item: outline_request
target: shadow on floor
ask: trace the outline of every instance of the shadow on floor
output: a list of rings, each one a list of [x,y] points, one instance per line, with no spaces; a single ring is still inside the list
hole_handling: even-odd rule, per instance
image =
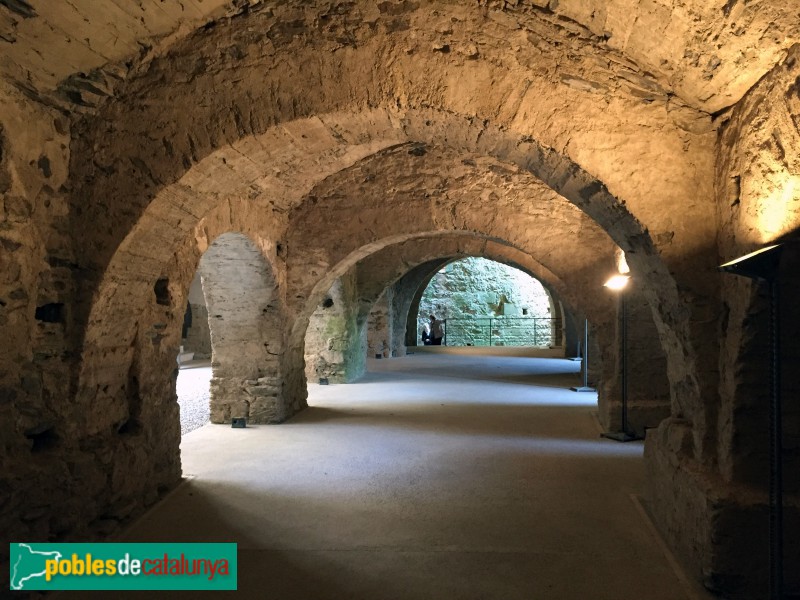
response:
[[[381,407],[371,409],[366,407],[350,408],[333,408],[329,406],[311,406],[284,422],[280,426],[308,425],[324,423],[347,426],[362,426],[377,430],[387,427],[447,434],[521,436],[552,436],[555,432],[559,438],[585,439],[585,432],[571,427],[572,417],[567,420],[564,427],[554,426],[553,416],[573,412],[579,416],[583,414],[587,419],[595,417],[587,414],[585,405],[567,406],[521,406],[517,404],[500,404],[462,403],[454,404],[442,403],[434,409],[427,405],[410,405],[392,410]],[[455,409],[448,413],[448,408]]]
[[[370,361],[370,370],[360,379],[354,383],[370,383],[412,379],[417,377],[452,378],[513,384],[518,384],[567,389],[579,383],[580,377],[580,363],[565,359],[518,357],[486,357],[433,355]],[[410,369],[408,361],[413,361],[413,365]]]

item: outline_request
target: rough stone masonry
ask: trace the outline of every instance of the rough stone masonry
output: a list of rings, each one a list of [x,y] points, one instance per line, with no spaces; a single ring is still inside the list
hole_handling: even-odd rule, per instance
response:
[[[720,273],[715,266],[771,242],[786,241],[782,267],[784,398],[799,397],[798,339],[796,232],[800,223],[800,25],[797,0],[648,2],[637,0],[467,0],[338,2],[210,0],[68,3],[21,0],[0,3],[0,523],[4,535],[23,540],[103,538],[136,517],[181,479],[175,368],[191,281],[201,269],[215,366],[212,411],[218,421],[241,415],[276,424],[305,407],[308,371],[306,333],[335,324],[335,345],[312,355],[353,365],[340,376],[357,377],[370,342],[364,332],[372,307],[385,294],[386,345],[401,355],[408,312],[421,282],[454,258],[480,256],[520,266],[540,279],[578,321],[587,316],[597,343],[599,415],[610,427],[618,405],[618,312],[601,285],[624,250],[634,280],[630,305],[643,329],[633,342],[641,359],[632,382],[640,430],[648,426],[645,455],[650,513],[668,544],[709,589],[727,598],[758,598],[766,583],[766,539],[767,303],[764,285]],[[784,416],[787,538],[796,537],[800,521],[800,406],[787,400]],[[800,545],[787,545],[787,591],[800,592]],[[336,316],[327,323],[314,316],[319,309]]]

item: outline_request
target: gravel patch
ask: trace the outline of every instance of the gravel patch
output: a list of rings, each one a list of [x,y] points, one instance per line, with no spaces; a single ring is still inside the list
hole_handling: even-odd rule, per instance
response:
[[[209,423],[210,410],[209,408],[210,396],[209,386],[213,371],[209,365],[204,367],[185,367],[180,369],[177,380],[176,388],[180,410],[181,434],[184,435]]]

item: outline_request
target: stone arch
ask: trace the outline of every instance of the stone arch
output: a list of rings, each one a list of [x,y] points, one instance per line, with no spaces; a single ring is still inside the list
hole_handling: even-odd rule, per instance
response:
[[[326,300],[315,306],[308,331],[305,336],[306,374],[310,381],[324,375],[334,381],[351,381],[362,374],[365,363],[354,358],[361,350],[342,351],[348,340],[365,351],[368,345],[363,338],[363,331],[371,308],[382,292],[421,268],[427,263],[440,257],[486,256],[514,264],[522,263],[529,272],[535,272],[568,295],[571,302],[580,301],[581,294],[569,289],[561,279],[530,256],[506,244],[473,234],[442,232],[436,236],[416,238],[388,246],[359,261],[336,280],[326,294]],[[609,320],[610,305],[604,308],[601,303],[590,303],[589,309],[599,322]],[[407,313],[410,299],[398,297],[397,315]],[[336,364],[346,365],[347,376],[341,368],[327,369],[331,353],[336,355]],[[394,356],[402,356],[406,351],[401,338],[390,353]],[[404,319],[391,326],[399,331],[405,326]],[[349,291],[350,307],[342,296],[342,291]],[[331,319],[335,319],[337,326],[336,332],[330,328]],[[330,298],[332,290],[335,298]]]
[[[464,148],[519,165],[590,214],[626,252],[656,313],[660,336],[669,356],[676,415],[703,419],[696,368],[711,373],[714,360],[694,352],[690,321],[703,322],[703,315],[689,315],[672,274],[682,277],[681,286],[710,296],[715,285],[704,275],[688,273],[680,264],[686,255],[705,257],[703,267],[714,265],[707,248],[713,243],[712,189],[704,177],[712,170],[704,154],[713,137],[708,128],[689,127],[669,109],[669,94],[645,93],[645,101],[627,92],[628,75],[621,60],[598,72],[595,61],[611,49],[587,29],[578,39],[527,11],[515,11],[511,19],[494,20],[481,7],[459,8],[457,28],[426,5],[408,5],[399,15],[378,13],[365,17],[356,6],[318,20],[316,12],[287,7],[298,30],[284,31],[272,10],[251,10],[179,40],[152,61],[137,67],[99,114],[75,128],[76,218],[80,223],[114,222],[119,228],[102,237],[93,256],[83,261],[97,271],[89,286],[93,288],[119,242],[148,209],[151,200],[184,176],[217,181],[227,189],[234,187],[224,175],[238,170],[238,197],[263,197],[266,210],[286,210],[286,173],[294,171],[295,150],[305,155],[323,154],[328,160],[310,160],[314,175],[326,176],[325,165],[351,156],[350,147],[367,154],[394,143],[414,142]],[[517,34],[523,22],[548,35],[546,50],[495,43]],[[700,197],[677,215],[658,210],[650,198],[661,196],[682,200]],[[554,78],[542,61],[558,69],[565,59],[592,82],[585,86],[581,77]],[[471,48],[480,37],[480,51],[443,52],[442,34],[453,37],[453,47]],[[195,109],[191,118],[162,109],[190,99]],[[120,198],[120,207],[83,206],[85,198]],[[184,72],[191,65],[192,76],[166,87],[164,72]],[[218,161],[205,171],[196,164],[212,157]],[[354,42],[342,47],[340,31],[346,30]],[[194,195],[197,187],[190,183],[176,192]],[[278,143],[262,143],[260,136],[273,133]],[[339,115],[338,125],[318,117]],[[652,91],[662,87],[645,76]],[[235,85],[220,85],[221,78],[237,81]],[[637,139],[635,146],[613,141]],[[251,35],[255,30],[271,32],[264,36]]]
[[[673,278],[658,256],[650,239],[639,222],[607,189],[604,184],[567,157],[524,136],[472,119],[431,109],[374,109],[362,115],[335,113],[301,120],[270,129],[262,135],[244,138],[212,153],[173,185],[156,194],[136,228],[151,231],[167,224],[184,231],[219,204],[221,197],[247,198],[252,207],[281,212],[297,204],[317,182],[374,154],[401,144],[409,144],[412,150],[423,152],[426,144],[437,144],[478,155],[491,156],[532,174],[589,215],[627,252],[634,268],[663,289]],[[677,302],[674,285],[658,297],[657,309],[675,308],[670,300]],[[239,167],[249,178],[219,176],[219,172],[236,173]],[[278,164],[272,151],[277,145],[282,147]]]
[[[405,355],[407,346],[417,346],[419,337],[418,325],[419,303],[422,295],[433,277],[438,271],[449,263],[469,257],[487,258],[515,268],[536,279],[531,272],[514,261],[507,258],[500,260],[496,256],[492,258],[477,252],[473,254],[444,255],[421,263],[412,268],[403,276],[386,287],[368,308],[367,325],[369,350],[367,356],[373,355],[373,349],[378,350],[376,341],[379,337],[384,357],[396,357]],[[557,315],[559,327],[552,334],[558,338],[558,345],[563,345],[565,356],[576,356],[577,334],[574,317],[548,286],[543,284],[550,301],[550,308],[553,315]],[[388,313],[390,317],[388,321],[384,315],[377,313]]]
[[[360,261],[381,250],[413,240],[438,237],[444,233],[440,231],[432,232],[415,232],[383,238],[379,240],[359,247],[341,259],[339,263],[328,266],[323,275],[316,278],[311,288],[300,287],[300,282],[294,281],[295,287],[289,288],[302,303],[296,306],[293,310],[295,318],[290,337],[290,346],[302,338],[303,322],[320,302],[335,280],[351,269]],[[475,232],[455,231],[455,233],[480,239],[486,239],[491,237],[487,234],[480,234]],[[290,266],[289,277],[291,277],[294,269]],[[294,268],[300,270],[300,266]]]
[[[581,297],[568,287],[560,277],[545,267],[532,256],[499,241],[476,238],[471,236],[443,235],[434,242],[414,240],[379,251],[358,263],[360,315],[364,319],[384,289],[394,286],[410,278],[412,288],[422,287],[427,275],[435,272],[446,262],[471,256],[487,258],[519,269],[543,283],[550,294],[564,301],[570,314],[579,305],[590,312],[600,323],[609,320],[610,305],[603,307],[601,303],[591,303],[581,302]],[[409,329],[406,318],[414,304],[414,297],[398,298],[398,318],[392,327],[395,331],[407,331],[412,335],[417,336],[413,326]],[[403,356],[406,345],[415,345],[413,340],[397,335],[391,352],[392,356]],[[361,273],[371,274],[368,280]]]
[[[370,307],[384,289],[404,273],[422,270],[420,278],[425,278],[425,271],[435,270],[451,257],[435,258],[451,252],[457,258],[469,255],[497,258],[541,277],[549,272],[534,259],[507,243],[469,232],[440,232],[387,243],[384,247],[360,258],[349,256],[344,260],[351,266],[337,265],[317,282],[296,315],[290,338],[289,348],[301,347],[304,339],[303,328],[333,283],[346,274],[360,271],[358,267],[367,266],[365,272],[378,273],[370,280],[358,279],[358,299],[361,329],[349,336],[358,343],[365,342],[363,328]],[[551,273],[547,287],[557,290],[563,289],[563,299],[570,309],[587,315],[592,323],[593,378],[603,382],[598,399],[600,420],[610,429],[619,428],[619,384],[616,351],[616,313],[610,296],[606,296],[603,303],[585,303],[585,295],[590,292],[601,293],[596,289],[588,289]],[[669,404],[664,391],[656,392],[655,383],[667,377],[656,361],[653,368],[657,370],[651,374],[645,369],[630,387],[631,403],[629,409],[630,423],[641,433],[648,427],[654,427],[669,414]],[[648,338],[641,342],[643,352],[651,363],[660,357],[657,339]],[[286,373],[296,373],[302,371],[297,362],[303,355],[302,350],[287,362]],[[294,393],[304,396],[305,388],[302,381],[296,380]],[[428,255],[418,250],[427,244],[434,247]],[[441,239],[448,240],[443,246]]]
[[[251,422],[262,423],[282,421],[286,417],[280,398],[280,356],[283,350],[279,297],[271,267],[258,247],[242,233],[225,233],[215,239],[202,256],[199,267],[209,318],[212,346],[211,421],[215,423],[230,422],[232,417],[245,417]]]
[[[489,159],[474,159],[453,150],[429,147],[421,157],[412,144],[388,149],[318,184],[303,203],[290,212],[287,245],[287,295],[293,299],[293,311],[305,311],[294,300],[305,302],[319,285],[327,290],[331,282],[363,258],[387,246],[413,238],[422,239],[450,235],[498,240],[537,258],[543,267],[569,273],[573,284],[593,291],[599,289],[608,271],[614,268],[614,255],[617,247],[604,231],[581,211],[521,169]],[[586,246],[593,249],[578,256],[571,246],[562,243],[564,234],[581,236]],[[330,224],[337,221],[349,225],[348,235],[342,237]],[[390,170],[400,174],[392,180]]]
[[[179,213],[188,221],[181,227],[170,227],[168,223],[159,223],[157,214],[149,215],[124,241],[104,275],[98,292],[90,300],[90,313],[81,343],[81,367],[74,384],[78,401],[91,406],[105,405],[105,410],[94,426],[102,428],[126,413],[130,386],[125,382],[129,372],[142,370],[154,397],[163,395],[161,402],[174,399],[174,385],[171,393],[164,393],[164,373],[172,372],[180,341],[180,329],[173,324],[182,321],[190,285],[204,252],[218,237],[234,232],[246,236],[267,261],[270,283],[264,285],[273,288],[276,279],[271,266],[275,259],[276,244],[268,238],[274,226],[268,218],[253,219],[246,206],[243,210],[233,200],[223,204],[227,209],[201,221],[192,221],[187,212]],[[282,298],[274,298],[281,308],[283,304]],[[143,359],[142,351],[150,358]]]
[[[602,183],[567,157],[537,143],[529,136],[522,136],[487,123],[431,109],[374,109],[368,113],[357,116],[339,113],[304,120],[272,129],[255,139],[247,138],[214,152],[184,176],[179,183],[160,192],[147,209],[146,232],[155,224],[180,230],[197,223],[200,215],[218,205],[222,190],[226,188],[253,212],[259,209],[271,211],[277,223],[288,208],[297,204],[318,182],[371,156],[407,146],[409,152],[424,155],[429,144],[436,143],[467,153],[466,162],[484,156],[495,157],[523,172],[532,173],[599,223],[628,255],[630,264],[638,274],[655,312],[657,325],[674,373],[682,373],[682,378],[675,382],[684,397],[693,384],[692,369],[685,364],[690,355],[687,316],[682,310],[674,280],[642,226]],[[224,171],[250,173],[250,178],[211,177],[210,173],[218,174],[220,162]],[[271,149],[283,144],[279,169]],[[269,165],[280,174],[272,175]]]
[[[429,146],[422,155],[413,144],[387,149],[320,183],[309,193],[305,202],[290,213],[287,246],[287,296],[293,299],[289,309],[304,329],[307,310],[303,303],[330,288],[333,281],[348,271],[356,262],[386,246],[412,239],[434,238],[444,234],[483,237],[503,241],[543,260],[545,266],[558,266],[570,274],[570,285],[586,298],[597,298],[608,273],[614,269],[616,246],[605,232],[582,212],[520,169],[489,159],[472,159],[454,151]],[[572,244],[562,244],[565,231],[580,236],[587,248],[591,248],[590,255],[578,257]],[[354,225],[343,238],[330,224],[337,221]],[[302,344],[302,337],[295,329],[290,335],[290,346]],[[320,273],[329,273],[328,281],[319,280],[320,290],[311,290]],[[390,184],[385,175],[392,170],[403,174]],[[302,381],[294,381],[294,393],[304,394]],[[311,313],[321,298],[310,300]],[[609,352],[614,353],[615,345],[608,345]]]
[[[549,185],[580,201],[595,207],[618,235],[634,241],[625,245],[649,267],[644,278],[666,273],[666,268],[656,254],[635,251],[636,245],[653,248],[639,224],[603,186],[574,163],[552,151],[542,150],[535,142],[470,119],[433,110],[407,110],[401,113],[379,108],[359,117],[340,113],[275,127],[259,139],[243,138],[236,147],[226,147],[207,157],[175,184],[161,190],[114,255],[98,295],[101,304],[110,300],[118,289],[128,286],[147,289],[149,278],[168,264],[185,275],[191,262],[174,256],[191,256],[193,244],[209,243],[209,230],[223,232],[225,224],[260,238],[263,252],[273,258],[288,254],[288,264],[292,264],[292,236],[297,227],[296,217],[305,205],[313,204],[322,184],[331,184],[341,173],[364,172],[365,165],[399,157],[426,160],[441,149],[429,140],[441,141],[445,150],[458,158],[465,173],[477,165],[502,178],[524,178],[529,185],[538,181],[530,173],[532,164],[549,177]],[[287,376],[284,381],[284,400],[296,410],[304,405],[303,377]],[[389,229],[378,236],[380,243],[368,242],[354,255],[353,262],[386,244],[398,242],[419,231],[393,235]],[[264,173],[277,164],[268,151],[285,140],[281,164],[288,175],[281,177]],[[433,225],[439,231],[461,227],[445,211],[432,211]],[[233,185],[219,174],[220,169],[243,175],[250,174],[250,185]],[[295,299],[293,275],[299,272],[296,266],[278,279],[287,284],[282,293]],[[120,364],[131,363],[129,340],[121,345]],[[291,339],[284,359],[290,366],[298,363],[291,357],[296,340]],[[582,233],[603,231],[588,220],[580,226]],[[100,365],[84,356],[83,370],[96,368]],[[243,157],[247,144],[257,146],[250,157]],[[460,130],[463,136],[453,140],[446,132]],[[225,185],[229,185],[230,197],[221,201]],[[480,231],[479,225],[468,224],[466,230]],[[635,236],[624,237],[624,231],[638,231]],[[88,336],[96,324],[89,319]],[[503,162],[491,156],[503,156],[511,162]],[[351,264],[342,263],[340,276]],[[271,185],[275,195],[263,193]],[[673,281],[669,275],[659,285]],[[121,390],[116,396],[124,397],[127,392]],[[498,232],[491,237],[508,237]],[[317,264],[313,269],[328,268]],[[575,208],[575,214],[586,214]]]
[[[300,300],[300,304],[296,304],[292,310],[294,317],[287,344],[290,351],[302,347],[305,330],[309,318],[337,279],[373,255],[384,252],[395,252],[397,248],[409,243],[416,243],[423,240],[448,236],[461,237],[460,243],[465,239],[473,240],[485,248],[487,243],[514,248],[510,243],[501,241],[484,234],[466,231],[450,231],[417,232],[383,238],[357,248],[342,258],[340,262],[334,265],[327,265],[326,269],[314,274],[314,278],[308,282],[308,286],[301,289],[297,281],[291,289],[294,297]],[[394,274],[393,278],[379,284],[371,297],[363,298],[366,305],[374,301],[377,288],[383,289],[391,280],[397,280],[403,272]],[[293,269],[289,264],[288,278],[292,278],[294,270],[304,271],[304,265],[301,263]],[[602,318],[603,311],[589,309],[593,314],[598,315],[598,319]],[[319,256],[313,249],[311,255]],[[293,361],[296,370],[297,363]]]
[[[138,263],[126,264],[133,256],[128,247],[120,252],[119,259],[106,275],[99,295],[95,298],[82,350],[81,370],[76,378],[76,402],[72,404],[74,430],[69,433],[82,445],[91,439],[92,447],[102,448],[113,468],[104,492],[98,494],[98,502],[113,505],[113,498],[143,498],[146,505],[180,479],[180,424],[175,389],[178,351],[184,312],[190,284],[204,251],[218,238],[234,257],[257,264],[252,279],[259,282],[258,289],[274,289],[272,266],[276,245],[247,229],[252,223],[245,217],[244,223],[221,218],[204,221],[202,228],[170,247],[153,246]],[[263,383],[251,374],[223,372],[229,388],[234,377],[239,376],[243,386],[256,389]],[[281,321],[270,311],[261,318],[260,335],[267,335],[264,328],[272,320]],[[279,346],[283,338],[281,329],[275,334],[268,332],[270,345],[264,350],[274,350],[273,341]],[[274,293],[270,300],[277,312],[282,314],[283,299]],[[135,478],[124,478],[130,471],[141,475]]]
[[[609,103],[569,87],[552,90],[551,79],[529,69],[516,69],[517,56],[490,57],[459,70],[443,68],[441,54],[427,55],[384,77],[383,60],[403,58],[366,44],[342,53],[324,53],[292,47],[291,41],[277,44],[278,56],[290,56],[287,69],[267,72],[257,69],[258,60],[232,64],[217,52],[230,23],[199,34],[206,37],[201,49],[179,44],[121,86],[115,99],[72,129],[70,227],[88,237],[77,250],[81,292],[72,311],[75,351],[82,352],[81,372],[102,370],[111,361],[106,390],[95,396],[82,392],[85,377],[72,383],[78,397],[76,412],[114,406],[102,418],[78,427],[77,437],[90,434],[124,412],[129,366],[156,364],[161,372],[169,362],[166,351],[134,357],[129,333],[120,328],[117,347],[102,360],[84,350],[97,342],[94,306],[130,288],[140,297],[152,292],[152,277],[168,266],[182,277],[192,269],[183,257],[209,220],[236,222],[233,228],[263,239],[265,256],[286,258],[290,214],[323,181],[387,150],[396,149],[424,159],[431,148],[445,148],[462,155],[466,167],[487,159],[536,178],[595,220],[627,254],[655,313],[661,341],[668,356],[675,415],[706,422],[715,405],[702,403],[696,370],[715,361],[696,354],[692,342],[703,335],[704,315],[691,314],[679,294],[676,276],[688,294],[709,295],[714,282],[703,274],[684,269],[685,256],[710,257],[700,240],[712,240],[703,228],[711,222],[702,201],[689,205],[678,216],[653,209],[652,197],[660,195],[679,200],[696,196],[711,198],[702,161],[684,148],[697,148],[707,142],[675,127],[665,106],[646,106],[617,98],[610,100],[627,115],[625,122],[607,115]],[[303,406],[301,375],[285,366],[296,363],[291,343],[284,357],[284,399],[295,411]],[[186,61],[223,62],[177,85],[163,86],[163,69],[179,72]],[[478,96],[465,89],[478,73],[496,82]],[[282,267],[275,270],[284,297],[291,297],[293,283]],[[220,85],[216,78],[228,69],[242,73],[236,85]],[[596,144],[606,137],[638,140],[634,147]],[[141,325],[141,334],[164,339],[152,326],[164,323],[156,318]],[[197,110],[188,116],[163,109],[190,101]],[[300,85],[316,75],[320,85],[310,92]],[[556,123],[578,123],[567,137]],[[281,64],[271,54],[267,64]],[[657,165],[662,177],[652,178]]]
[[[425,317],[419,314],[421,300],[437,273],[451,264],[470,257],[482,258],[511,267],[525,274],[541,285],[547,297],[550,311],[561,303],[555,295],[552,286],[536,277],[529,268],[509,259],[501,260],[481,254],[467,254],[469,255],[446,256],[432,264],[430,270],[416,283],[416,287],[407,316],[407,323],[405,336],[408,341],[412,331],[418,329],[418,320],[420,316]],[[563,320],[563,311],[559,308],[553,314],[558,314],[559,321]],[[524,262],[536,264],[534,258]],[[553,331],[552,336],[557,335]],[[410,345],[417,345],[415,339],[415,343]]]

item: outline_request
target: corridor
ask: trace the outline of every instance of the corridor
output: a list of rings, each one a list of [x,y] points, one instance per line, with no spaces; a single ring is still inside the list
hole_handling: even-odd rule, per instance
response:
[[[577,382],[579,364],[568,360],[498,356],[417,355],[370,362],[368,376],[354,385],[309,386],[309,408],[282,425],[233,429],[228,425],[207,425],[184,436],[181,447],[184,475],[190,478],[135,525],[119,541],[236,541],[239,546],[239,597],[281,599],[607,599],[623,597],[673,600],[703,597],[676,574],[636,500],[643,484],[642,442],[622,444],[599,438],[595,394],[577,394],[567,390]]]

